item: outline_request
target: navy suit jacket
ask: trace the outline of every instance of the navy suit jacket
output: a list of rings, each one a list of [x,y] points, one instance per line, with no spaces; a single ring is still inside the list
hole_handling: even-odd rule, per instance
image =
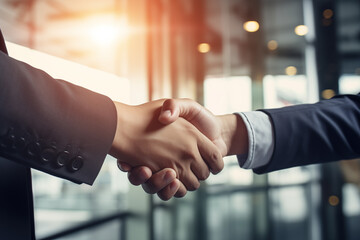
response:
[[[340,95],[328,100],[324,100],[314,104],[308,104],[298,105],[276,109],[261,110],[271,118],[273,126],[275,143],[273,155],[269,163],[265,166],[255,169],[254,172],[259,173],[264,173],[287,168],[317,163],[321,163],[356,158],[360,157],[360,93],[356,95]]]
[[[34,239],[32,193],[30,168],[34,168],[52,175],[73,181],[77,183],[93,183],[111,146],[115,133],[117,116],[115,106],[109,98],[61,80],[54,79],[44,72],[8,56],[3,38],[0,31],[0,188],[0,238],[9,240],[14,239]]]

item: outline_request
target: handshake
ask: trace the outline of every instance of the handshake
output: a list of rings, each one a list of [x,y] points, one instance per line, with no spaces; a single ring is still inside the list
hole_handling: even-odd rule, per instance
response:
[[[137,106],[131,106],[115,102],[117,113],[117,126],[115,136],[109,154],[118,159],[118,165],[121,171],[129,172],[128,177],[130,182],[135,185],[141,185],[146,192],[152,194],[157,193],[161,199],[167,200],[174,196],[183,197],[189,191],[193,191],[199,188],[200,182],[208,178],[210,173],[217,174],[224,168],[223,157],[228,155],[239,154],[246,154],[248,150],[247,130],[241,118],[234,114],[216,116],[196,102],[188,99],[169,99],[154,101]]]

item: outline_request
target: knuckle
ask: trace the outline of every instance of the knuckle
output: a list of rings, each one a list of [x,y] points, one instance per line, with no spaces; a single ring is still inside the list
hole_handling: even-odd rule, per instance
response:
[[[212,172],[215,174],[221,172],[224,167],[224,163],[221,154],[217,153],[219,152],[213,152],[210,157]]]
[[[166,99],[164,103],[163,104],[164,107],[169,108],[173,108],[176,104],[176,103],[175,99]]]
[[[210,157],[210,161],[214,163],[217,163],[222,162],[222,158],[221,154],[217,151],[215,151],[211,153]]]

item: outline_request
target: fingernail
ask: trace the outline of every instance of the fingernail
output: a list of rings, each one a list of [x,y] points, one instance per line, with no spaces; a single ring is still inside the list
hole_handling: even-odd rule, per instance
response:
[[[170,183],[170,190],[172,191],[176,189],[177,187],[176,181],[174,181]]]
[[[118,160],[117,164],[118,168],[122,171],[124,171],[122,168],[121,164]]]
[[[168,182],[172,181],[175,177],[175,172],[173,171],[167,171],[164,176],[164,181]]]
[[[140,173],[139,176],[139,177],[141,181],[145,181],[148,180],[148,174],[145,172],[147,172],[146,169],[143,168]]]
[[[170,110],[166,110],[161,114],[165,117],[171,117],[172,114]]]

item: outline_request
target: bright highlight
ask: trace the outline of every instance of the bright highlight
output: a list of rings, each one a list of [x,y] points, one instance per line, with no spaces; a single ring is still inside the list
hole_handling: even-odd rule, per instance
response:
[[[105,45],[107,45],[112,42],[117,38],[117,29],[113,26],[103,25],[99,25],[94,27],[93,27],[91,31],[91,37],[94,42],[99,43]]]
[[[268,49],[273,51],[277,49],[278,48],[278,44],[277,41],[273,40],[269,41],[267,45]]]
[[[285,69],[285,73],[290,76],[292,76],[296,75],[297,71],[297,68],[293,66],[289,66]]]
[[[205,53],[209,52],[211,48],[209,44],[207,43],[202,43],[198,45],[198,51],[201,53]]]
[[[94,43],[99,45],[106,46],[110,45],[117,42],[117,41],[122,40],[127,37],[130,33],[129,27],[125,18],[119,17],[112,15],[101,15],[97,16],[93,16],[88,18],[86,22],[88,26],[87,31],[90,38]]]
[[[294,31],[297,35],[302,36],[306,35],[308,32],[308,27],[305,25],[297,25],[299,26],[295,27]]]
[[[256,21],[248,21],[244,23],[243,26],[244,30],[248,32],[254,32],[258,31],[260,26],[258,22]]]
[[[329,99],[333,97],[334,95],[335,97],[335,91],[331,89],[327,89],[323,90],[321,94],[324,99]]]

